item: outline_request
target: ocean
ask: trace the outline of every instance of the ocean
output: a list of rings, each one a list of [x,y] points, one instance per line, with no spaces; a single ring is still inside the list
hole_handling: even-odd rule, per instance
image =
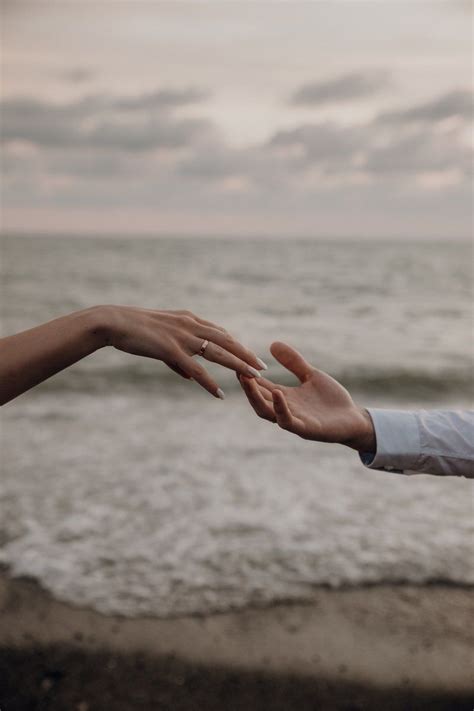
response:
[[[279,602],[310,600],[316,585],[343,586],[401,582],[473,584],[472,549],[472,480],[426,476],[401,476],[365,469],[353,450],[301,440],[254,416],[233,375],[208,364],[226,394],[226,401],[215,400],[194,383],[185,382],[157,361],[136,358],[109,348],[95,354],[1,408],[0,560],[15,575],[32,576],[60,599],[108,613],[164,616],[211,612]],[[267,351],[272,340],[284,340],[300,349],[310,362],[341,380],[362,405],[401,408],[465,407],[472,404],[472,248],[467,244],[248,239],[161,238],[2,237],[1,326],[5,335],[94,304],[114,303],[162,309],[187,309],[223,325],[269,364],[269,378],[291,382]]]

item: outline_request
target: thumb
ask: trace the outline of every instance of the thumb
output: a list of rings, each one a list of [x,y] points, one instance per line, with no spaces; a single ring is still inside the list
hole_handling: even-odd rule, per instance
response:
[[[275,342],[271,344],[270,350],[273,356],[287,369],[296,375],[296,376],[301,382],[305,382],[310,377],[314,370],[310,364],[306,361],[300,353],[290,346],[281,342]]]

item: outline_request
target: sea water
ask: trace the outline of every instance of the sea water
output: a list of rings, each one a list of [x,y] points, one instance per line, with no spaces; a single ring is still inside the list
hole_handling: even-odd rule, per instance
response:
[[[58,598],[109,613],[164,616],[207,612],[280,601],[309,600],[316,585],[342,586],[386,582],[445,582],[472,584],[472,482],[463,479],[389,474],[365,469],[353,450],[301,440],[254,416],[232,374],[206,363],[228,396],[222,403],[152,359],[139,359],[108,347],[3,407],[1,420],[0,559],[14,575],[32,575]],[[38,324],[59,315],[96,304],[113,303],[161,309],[188,309],[227,328],[268,363],[270,377],[286,384],[293,382],[267,351],[272,340],[284,340],[300,349],[313,364],[340,379],[363,406],[408,408],[467,407],[472,399],[472,279],[470,246],[459,243],[334,242],[313,240],[48,237],[2,237],[2,332],[6,335]]]

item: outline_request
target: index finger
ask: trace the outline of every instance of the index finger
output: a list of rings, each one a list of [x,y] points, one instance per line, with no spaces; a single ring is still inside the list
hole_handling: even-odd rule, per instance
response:
[[[246,377],[238,376],[239,381],[245,393],[250,404],[258,416],[269,421],[274,422],[276,421],[275,413],[273,408],[273,404],[266,400],[261,393],[256,385],[255,380]]]
[[[204,338],[226,350],[258,370],[267,370],[267,365],[252,351],[245,347],[230,334],[213,328],[203,328],[199,333],[199,337]]]

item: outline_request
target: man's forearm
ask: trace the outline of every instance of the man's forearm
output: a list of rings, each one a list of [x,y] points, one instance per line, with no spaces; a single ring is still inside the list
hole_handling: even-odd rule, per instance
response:
[[[0,404],[3,404],[102,347],[106,342],[105,310],[100,307],[91,308],[73,313],[20,333],[0,339]]]

